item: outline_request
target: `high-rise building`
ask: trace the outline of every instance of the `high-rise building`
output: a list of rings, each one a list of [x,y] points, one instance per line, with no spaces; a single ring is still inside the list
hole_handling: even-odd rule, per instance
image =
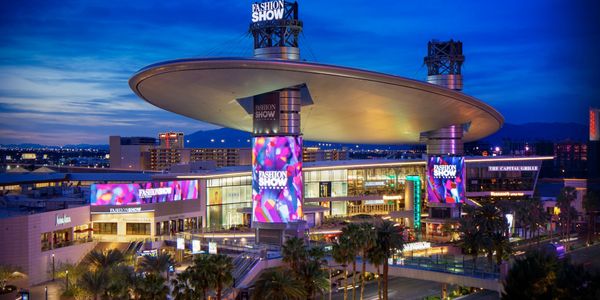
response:
[[[180,149],[184,148],[184,134],[181,132],[167,132],[159,134],[160,148],[167,149]]]
[[[217,167],[222,167],[244,165],[250,165],[252,161],[251,160],[251,148],[197,148],[191,149],[190,156],[190,162],[207,161],[214,161]]]
[[[303,162],[327,161],[344,160],[348,160],[349,158],[348,149],[322,149],[318,147],[303,147]]]
[[[150,169],[150,150],[156,146],[156,139],[149,137],[132,137],[110,136],[109,139],[110,159],[109,157],[110,164],[110,168],[117,169],[145,170]]]
[[[587,152],[588,158],[587,157],[588,165],[588,178],[600,178],[600,108],[590,108],[589,125],[589,131],[590,139],[589,139]]]
[[[587,159],[588,157],[588,145],[586,142],[564,141],[555,144],[555,165],[558,177],[569,178],[583,178],[587,177],[588,163]]]

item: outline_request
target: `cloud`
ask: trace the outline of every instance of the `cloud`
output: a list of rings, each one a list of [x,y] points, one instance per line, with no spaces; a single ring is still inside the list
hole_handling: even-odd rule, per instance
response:
[[[0,135],[0,144],[13,137],[7,133],[23,132],[22,142],[38,142],[56,139],[56,143],[75,143],[92,139],[104,144],[110,134],[155,136],[158,131],[170,129],[188,132],[215,127],[161,110],[136,97],[128,87],[128,79],[142,67],[161,61],[193,56],[251,56],[253,39],[247,34],[250,2],[194,0],[172,1],[30,1],[3,1],[0,6],[0,124],[7,135]],[[560,2],[510,0],[501,2],[415,2],[350,0],[346,1],[300,1],[300,17],[305,23],[301,40],[302,57],[324,63],[338,64],[404,76],[422,80],[427,76],[423,63],[427,41],[433,38],[462,40],[467,58],[464,68],[465,92],[495,106],[505,115],[508,122],[548,121],[581,121],[586,106],[600,103],[600,90],[596,88],[597,71],[600,67],[599,50],[600,29],[595,2],[578,5]],[[574,105],[563,105],[565,100]]]

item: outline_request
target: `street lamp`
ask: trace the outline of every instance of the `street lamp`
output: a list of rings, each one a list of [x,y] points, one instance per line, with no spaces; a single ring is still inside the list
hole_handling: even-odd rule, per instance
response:
[[[52,257],[52,281],[56,280],[55,279],[55,255],[53,252]]]
[[[70,289],[69,288],[69,278],[68,276],[69,272],[70,271],[66,270],[66,290]]]
[[[46,285],[44,291],[45,289],[45,300],[48,300],[48,288]]]

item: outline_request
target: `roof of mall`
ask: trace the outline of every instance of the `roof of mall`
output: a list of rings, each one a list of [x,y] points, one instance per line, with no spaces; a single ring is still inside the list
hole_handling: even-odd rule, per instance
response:
[[[347,143],[398,144],[419,143],[421,133],[459,124],[468,124],[469,129],[464,138],[465,141],[478,140],[495,132],[503,125],[504,119],[494,108],[477,99],[460,92],[423,82],[397,76],[357,69],[302,61],[276,60],[267,60],[251,58],[198,58],[169,61],[151,65],[139,71],[129,81],[130,87],[139,97],[156,106],[175,113],[220,126],[251,132],[253,119],[249,111],[248,100],[253,96],[290,87],[301,87],[302,95],[301,130],[305,138],[311,140]]]

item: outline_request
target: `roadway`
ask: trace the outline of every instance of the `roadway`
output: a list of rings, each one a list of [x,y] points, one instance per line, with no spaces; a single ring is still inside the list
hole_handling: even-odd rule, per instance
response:
[[[390,277],[388,281],[389,283],[389,299],[403,299],[407,300],[412,299],[422,299],[429,296],[440,296],[441,292],[442,284],[437,282],[420,280],[416,279],[396,277]],[[377,281],[374,280],[367,283],[365,286],[364,300],[378,300]],[[339,291],[332,294],[332,299],[342,300],[344,295],[343,291]],[[360,285],[357,289],[357,299],[360,292]],[[348,290],[349,298],[351,298],[352,290]],[[450,291],[450,285],[448,285],[448,291]],[[326,294],[324,299],[328,299]]]

